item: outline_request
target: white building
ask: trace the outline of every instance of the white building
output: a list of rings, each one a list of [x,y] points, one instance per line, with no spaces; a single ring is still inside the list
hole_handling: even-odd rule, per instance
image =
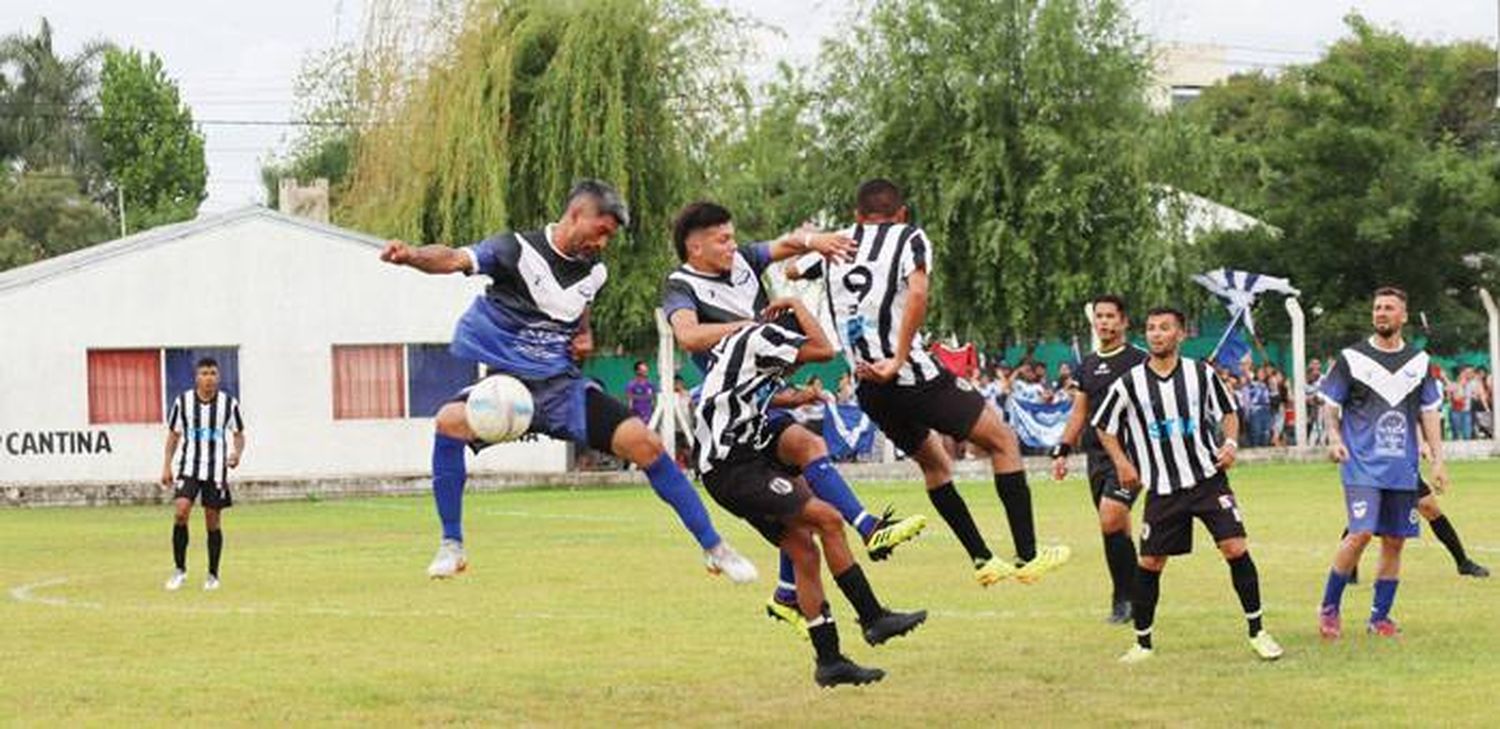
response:
[[[237,479],[265,479],[426,473],[430,465],[431,414],[440,402],[475,375],[475,368],[448,357],[445,348],[455,322],[485,280],[429,276],[378,261],[379,239],[255,206],[152,230],[0,274],[0,484],[155,481],[162,463],[167,401],[192,384],[192,362],[206,354],[219,359],[226,389],[240,397],[248,445]],[[544,441],[492,447],[470,462],[473,471],[558,472],[567,469],[568,447]]]

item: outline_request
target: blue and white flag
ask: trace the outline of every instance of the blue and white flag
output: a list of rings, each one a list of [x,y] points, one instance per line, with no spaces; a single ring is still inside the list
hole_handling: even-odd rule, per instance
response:
[[[867,455],[873,451],[874,440],[876,428],[871,420],[857,405],[849,404],[841,405],[825,404],[825,412],[823,422],[823,437],[827,445],[830,457],[836,460],[856,455]]]
[[[1272,292],[1292,296],[1300,296],[1300,291],[1293,287],[1287,279],[1224,268],[1205,273],[1194,276],[1193,280],[1206,288],[1225,304],[1231,316],[1229,325],[1214,349],[1214,360],[1222,366],[1237,369],[1240,361],[1250,352],[1249,338],[1254,336],[1252,308],[1261,294]]]
[[[1048,449],[1060,442],[1072,409],[1072,398],[1065,398],[1053,403],[1030,402],[1014,397],[1008,400],[1007,406],[1010,422],[1022,443],[1033,448]]]

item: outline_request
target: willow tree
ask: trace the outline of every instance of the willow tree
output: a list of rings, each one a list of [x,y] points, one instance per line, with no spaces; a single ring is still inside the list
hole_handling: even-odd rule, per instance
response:
[[[610,247],[611,280],[593,310],[601,341],[639,347],[650,343],[661,276],[672,264],[668,234],[671,213],[699,190],[702,158],[715,124],[713,115],[725,94],[739,86],[735,70],[725,65],[741,44],[735,19],[690,0],[475,0],[429,26],[416,70],[404,73],[388,54],[371,53],[362,77],[372,114],[361,134],[350,187],[336,212],[340,220],[377,233],[430,242],[467,243],[501,229],[539,227],[556,216],[569,185],[581,177],[600,177],[618,186],[633,208],[633,223]],[[375,39],[399,36],[389,25],[370,31]],[[373,14],[377,25],[399,14]]]
[[[1101,291],[1117,291],[1142,302],[1159,301],[1183,290],[1190,269],[1157,211],[1160,194],[1150,179],[1145,130],[1155,122],[1145,100],[1150,69],[1148,50],[1118,0],[876,0],[840,41],[828,45],[801,124],[763,124],[767,130],[814,129],[819,152],[802,158],[816,161],[814,185],[824,195],[837,188],[828,208],[841,214],[849,209],[858,179],[882,174],[905,186],[919,220],[935,240],[935,329],[989,342],[1080,328],[1080,304]],[[766,115],[787,114],[774,100]]]

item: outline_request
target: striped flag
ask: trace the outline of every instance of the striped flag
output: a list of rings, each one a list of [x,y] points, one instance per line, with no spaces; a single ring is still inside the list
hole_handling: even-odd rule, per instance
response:
[[[1267,293],[1279,293],[1289,296],[1298,296],[1301,292],[1291,285],[1288,279],[1224,268],[1193,276],[1193,280],[1206,288],[1225,304],[1231,316],[1230,323],[1215,348],[1214,360],[1223,366],[1235,368],[1243,357],[1250,352],[1250,344],[1246,335],[1254,337],[1253,307],[1260,295]]]

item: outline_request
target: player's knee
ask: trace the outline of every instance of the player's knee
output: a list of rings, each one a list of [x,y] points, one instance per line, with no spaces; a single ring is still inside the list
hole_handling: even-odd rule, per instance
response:
[[[1167,562],[1167,558],[1163,556],[1141,555],[1138,560],[1138,566],[1142,569],[1153,572],[1159,572],[1163,570]]]
[[[1130,527],[1129,522],[1129,511],[1120,508],[1108,499],[1102,499],[1099,511],[1099,520],[1102,534],[1128,533]]]
[[[1355,532],[1351,531],[1345,538],[1345,542],[1350,545],[1361,549],[1368,545],[1374,535],[1370,532]]]
[[[1233,560],[1238,559],[1247,553],[1248,549],[1245,539],[1230,539],[1219,543],[1218,547],[1223,557],[1227,560]]]
[[[825,442],[811,431],[801,427],[795,427],[785,430],[786,435],[783,440],[787,451],[784,455],[792,462],[800,466],[804,466],[829,454]]]
[[[804,512],[805,517],[810,525],[822,536],[841,533],[843,528],[842,518],[838,512],[828,503],[815,499],[810,501]]]
[[[447,403],[439,410],[434,420],[434,426],[437,433],[448,437],[467,441],[473,439],[473,434],[468,425],[465,403]]]
[[[1440,518],[1442,514],[1435,498],[1430,495],[1419,500],[1417,506],[1418,510],[1424,519],[1428,521],[1432,521]]]

